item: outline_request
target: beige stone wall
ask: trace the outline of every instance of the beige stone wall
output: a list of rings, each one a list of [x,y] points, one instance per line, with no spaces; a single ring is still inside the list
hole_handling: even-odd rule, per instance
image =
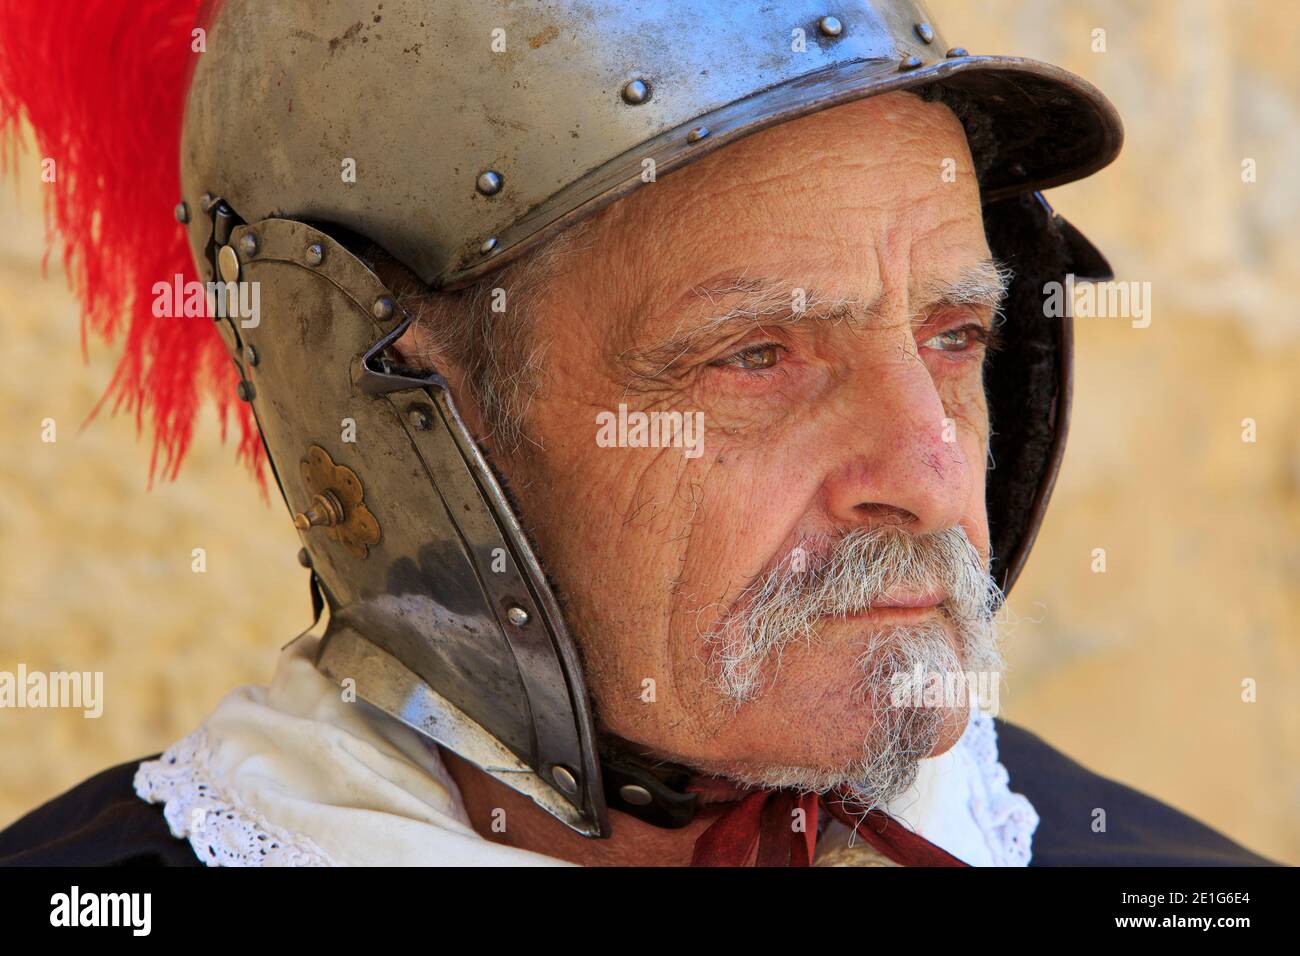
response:
[[[1116,165],[1088,182],[1053,191],[1054,204],[1104,248],[1122,277],[1153,283],[1153,324],[1141,330],[1113,320],[1079,321],[1075,418],[1066,466],[1033,560],[1009,605],[1007,714],[1089,765],[1166,799],[1277,859],[1300,864],[1300,448],[1300,236],[1296,156],[1300,154],[1300,69],[1293,56],[1300,9],[1285,4],[1171,0],[1142,4],[1048,0],[931,0],[948,41],[978,52],[1014,52],[1055,61],[1093,80],[1113,97],[1127,123],[1128,145]],[[109,707],[98,721],[59,711],[0,711],[0,824],[107,765],[158,750],[193,728],[229,687],[267,679],[277,649],[309,622],[309,602],[295,536],[278,500],[264,503],[207,417],[179,482],[144,490],[148,453],[129,416],[102,417],[78,429],[111,374],[115,351],[93,341],[84,365],[79,350],[78,315],[56,263],[42,280],[39,166],[29,153],[16,170],[22,193],[0,184],[0,321],[4,438],[0,453],[0,670],[103,670]],[[207,573],[191,573],[191,549],[206,548]],[[1257,160],[1258,182],[1241,183],[1241,160]],[[1241,419],[1258,422],[1258,442],[1241,442]],[[57,443],[39,441],[44,418],[57,420]],[[1094,548],[1106,548],[1107,573],[1090,571]],[[1241,682],[1258,682],[1258,703],[1241,702]],[[1091,51],[1093,29],[1106,29],[1106,53]]]

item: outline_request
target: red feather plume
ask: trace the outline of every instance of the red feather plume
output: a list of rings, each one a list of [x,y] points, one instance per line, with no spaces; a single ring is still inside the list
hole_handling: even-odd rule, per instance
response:
[[[11,162],[19,143],[22,120],[31,124],[41,156],[55,160],[56,181],[47,185],[47,261],[57,239],[62,241],[64,267],[82,306],[82,348],[85,353],[88,330],[110,343],[126,339],[115,375],[92,415],[108,400],[135,413],[138,431],[149,416],[153,441],[150,475],[174,479],[192,439],[195,416],[205,394],[215,400],[224,441],[232,406],[239,431],[238,455],[263,483],[264,450],[249,406],[233,399],[238,375],[212,321],[206,318],[157,318],[152,313],[153,285],[182,273],[186,281],[199,280],[182,228],[173,215],[180,197],[179,154],[184,103],[193,64],[192,33],[205,0],[0,0],[0,153]]]

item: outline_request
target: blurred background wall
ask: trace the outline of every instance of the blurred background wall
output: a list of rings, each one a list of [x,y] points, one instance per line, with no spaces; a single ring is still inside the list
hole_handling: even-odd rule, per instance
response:
[[[1168,0],[1138,4],[1092,0],[931,0],[930,8],[950,45],[1043,58],[1086,76],[1112,97],[1126,122],[1128,142],[1118,162],[1090,180],[1050,192],[1054,205],[1106,251],[1120,278],[1152,283],[1151,327],[1137,330],[1123,319],[1078,319],[1074,418],[1066,464],[1034,555],[1009,605],[1006,714],[1088,766],[1170,802],[1272,858],[1300,865],[1300,296],[1300,65],[1294,56],[1300,7],[1260,1]],[[92,340],[83,363],[77,311],[56,259],[43,279],[40,159],[29,150],[0,188],[0,334],[5,360],[0,482],[0,670],[103,670],[108,707],[97,721],[59,709],[0,711],[0,825],[106,766],[158,751],[194,728],[229,688],[269,678],[278,648],[310,623],[306,576],[294,559],[299,544],[279,500],[264,501],[207,414],[177,483],[145,488],[149,453],[130,416],[105,414],[80,429],[110,377],[117,351]],[[191,572],[191,550],[206,549],[207,573]],[[57,442],[40,441],[45,418],[57,421]],[[1257,442],[1242,442],[1244,418],[1256,420]],[[1257,682],[1257,702],[1241,701],[1246,678]],[[1106,573],[1092,571],[1096,548],[1106,550]],[[1255,160],[1256,182],[1241,181],[1245,159]]]

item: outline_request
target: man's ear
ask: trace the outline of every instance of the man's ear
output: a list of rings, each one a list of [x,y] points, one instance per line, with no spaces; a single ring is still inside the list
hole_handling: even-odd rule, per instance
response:
[[[426,326],[417,319],[407,329],[392,345],[403,364],[412,368],[437,371],[445,377],[447,373],[445,357],[441,355],[434,345],[433,338]]]
[[[375,245],[363,257],[374,272],[395,297],[400,307],[412,313],[414,319],[408,329],[393,345],[401,362],[412,368],[438,372],[448,383],[455,406],[473,435],[479,437],[485,435],[483,419],[463,369],[446,351],[435,332],[431,331],[427,315],[435,311],[445,314],[454,314],[452,295],[431,289],[417,278],[410,270]]]
[[[369,264],[374,272],[393,294],[401,308],[412,313],[414,320],[409,328],[393,345],[401,361],[411,368],[437,371],[450,382],[460,377],[447,356],[435,341],[436,336],[430,332],[427,321],[422,321],[423,317],[443,294],[429,288],[404,266],[385,254],[377,254]]]

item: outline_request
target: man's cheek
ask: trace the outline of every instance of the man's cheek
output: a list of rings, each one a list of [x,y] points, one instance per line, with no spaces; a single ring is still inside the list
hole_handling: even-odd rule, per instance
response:
[[[987,561],[988,555],[988,534],[986,494],[989,424],[987,404],[982,377],[973,375],[944,383],[941,394],[945,412],[942,434],[943,441],[952,448],[954,457],[968,473],[969,496],[961,523],[972,543]]]
[[[708,633],[745,588],[751,585],[767,567],[785,557],[798,543],[798,530],[806,517],[815,492],[782,457],[774,453],[762,454],[724,448],[695,489],[693,529],[683,571],[690,590],[682,595],[694,596],[698,627],[691,632]]]
[[[965,509],[965,515],[961,523],[969,539],[985,561],[989,561],[989,550],[990,546],[986,497],[988,460],[987,425],[981,422],[981,427],[967,429],[962,441],[964,458],[970,473],[970,497]]]
[[[979,377],[965,376],[958,380],[952,380],[941,383],[938,393],[945,413],[941,428],[941,436],[944,443],[954,446],[967,458],[968,463],[979,462],[980,458],[971,456],[986,442],[989,428],[987,404],[982,381]]]

